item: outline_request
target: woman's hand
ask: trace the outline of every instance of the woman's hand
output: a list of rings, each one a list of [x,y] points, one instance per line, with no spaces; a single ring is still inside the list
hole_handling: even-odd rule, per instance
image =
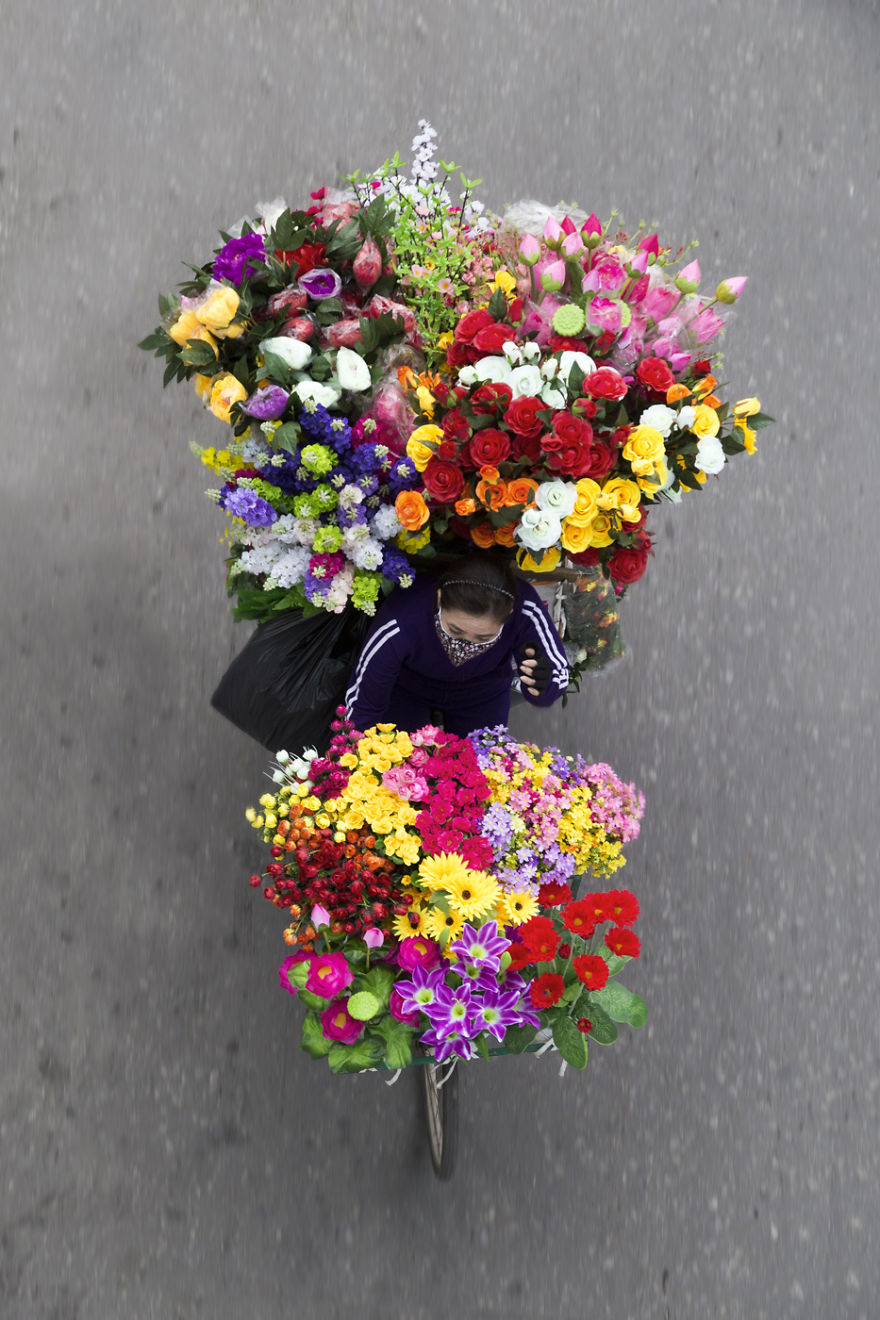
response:
[[[538,655],[534,647],[528,645],[518,657],[520,679],[523,686],[531,696],[538,697],[545,687],[550,675],[550,669],[549,662],[543,654]]]

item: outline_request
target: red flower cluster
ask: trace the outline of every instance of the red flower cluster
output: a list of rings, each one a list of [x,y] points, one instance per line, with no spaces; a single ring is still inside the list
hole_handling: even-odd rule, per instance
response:
[[[431,793],[427,803],[417,816],[415,827],[422,839],[422,848],[427,855],[456,852],[474,869],[482,869],[490,865],[494,856],[491,843],[477,831],[483,815],[483,804],[490,795],[490,787],[478,764],[472,744],[468,740],[441,734],[441,741],[420,772],[431,782]]]

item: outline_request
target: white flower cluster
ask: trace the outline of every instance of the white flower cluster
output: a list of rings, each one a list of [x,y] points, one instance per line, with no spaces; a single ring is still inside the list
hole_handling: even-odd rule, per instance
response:
[[[538,397],[549,407],[559,410],[567,406],[571,372],[576,365],[585,376],[595,371],[595,363],[586,353],[567,350],[559,355],[548,358],[539,366],[538,361],[541,351],[537,344],[530,342],[520,345],[510,341],[503,345],[503,354],[483,357],[476,364],[463,367],[458,372],[458,382],[469,387],[479,382],[505,383],[511,388],[514,397]]]

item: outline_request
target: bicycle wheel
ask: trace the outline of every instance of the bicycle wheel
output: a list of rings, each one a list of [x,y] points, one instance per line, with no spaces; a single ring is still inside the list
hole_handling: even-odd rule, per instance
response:
[[[458,1068],[454,1064],[450,1074],[448,1064],[437,1065],[429,1059],[422,1068],[425,1115],[430,1154],[435,1177],[443,1181],[450,1179],[453,1172],[457,1149],[458,1127]]]

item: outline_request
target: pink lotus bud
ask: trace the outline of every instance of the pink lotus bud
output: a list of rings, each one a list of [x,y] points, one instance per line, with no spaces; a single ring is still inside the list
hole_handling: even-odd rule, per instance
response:
[[[601,235],[602,231],[602,225],[595,213],[591,214],[584,223],[581,228],[582,235],[588,236]]]
[[[364,316],[374,318],[387,313],[403,321],[405,331],[409,336],[415,329],[415,314],[411,309],[382,295],[374,295],[364,309]]]
[[[683,293],[688,294],[695,293],[699,287],[701,276],[699,264],[696,260],[684,267],[674,282],[676,287]]]
[[[547,245],[555,250],[559,248],[564,237],[563,231],[560,225],[552,216],[548,216],[544,227],[543,236]]]
[[[648,252],[644,250],[639,250],[629,263],[631,269],[643,275],[647,270],[649,262],[649,256]]]
[[[566,215],[561,222],[561,227],[565,235],[568,236],[576,233],[576,227],[570,216]]]
[[[655,232],[641,240],[638,246],[639,251],[644,251],[655,257],[659,256],[660,250],[658,236]]]
[[[384,932],[374,927],[366,930],[363,935],[364,942],[368,948],[375,948],[380,947],[384,942],[385,937]]]
[[[540,259],[541,253],[540,243],[534,235],[527,233],[521,236],[518,249],[519,255],[526,265],[533,266]]]
[[[566,281],[566,273],[565,264],[561,259],[549,264],[541,273],[540,282],[543,289],[548,292],[555,292],[563,289]]]
[[[562,244],[562,251],[567,258],[575,257],[583,250],[584,246],[581,236],[575,231],[567,234]]]
[[[735,302],[742,292],[747,282],[748,277],[731,277],[718,284],[716,292],[716,299],[725,304],[731,304]]]
[[[330,914],[328,910],[320,904],[313,905],[311,913],[311,919],[316,928],[325,925],[329,926],[330,922]]]
[[[378,246],[374,239],[367,238],[353,261],[352,270],[355,280],[360,287],[364,289],[368,288],[376,282],[381,274],[382,264],[381,254]]]
[[[326,327],[324,334],[324,338],[329,345],[336,348],[344,347],[353,348],[360,340],[360,321],[356,318],[346,318],[335,322]]]
[[[313,338],[315,333],[315,325],[309,317],[296,316],[286,321],[278,333],[280,337],[295,339],[305,342]]]

